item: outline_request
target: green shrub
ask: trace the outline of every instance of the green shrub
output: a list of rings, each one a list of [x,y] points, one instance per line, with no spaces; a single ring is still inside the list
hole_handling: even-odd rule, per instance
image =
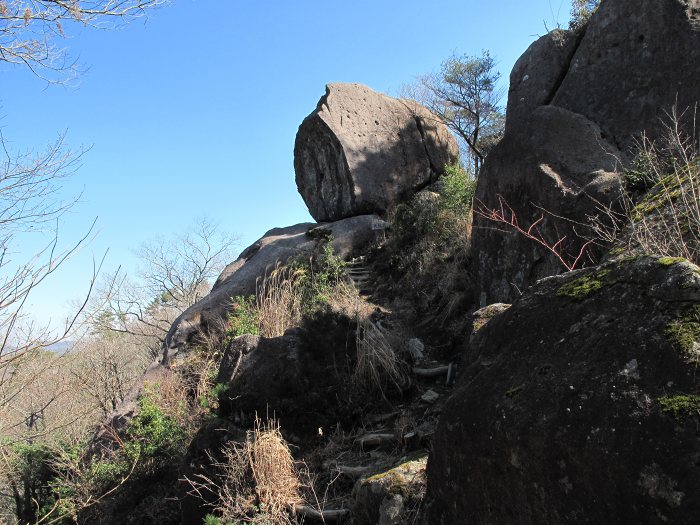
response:
[[[664,396],[658,399],[660,405],[663,412],[670,413],[678,420],[683,421],[689,416],[697,416],[700,412],[700,396],[697,395],[681,394],[680,395]]]
[[[227,343],[234,338],[246,334],[259,335],[259,323],[255,296],[252,295],[248,296],[237,296],[232,298],[233,306],[233,311],[229,313],[227,321],[226,342]]]
[[[345,278],[345,262],[338,256],[334,252],[330,239],[329,242],[324,243],[320,255],[307,262],[304,274],[306,278],[301,281],[301,286],[306,290],[302,295],[302,310],[306,311],[310,311],[320,304],[327,303],[331,296],[335,287]]]
[[[51,508],[55,500],[49,485],[54,475],[51,464],[52,452],[48,445],[42,442],[20,441],[6,441],[0,444],[3,448],[3,466],[8,472],[1,472],[11,480],[16,491],[15,498],[17,517],[21,523],[32,523],[43,517]]]
[[[401,273],[410,272],[420,275],[431,273],[434,265],[442,263],[449,259],[463,258],[468,250],[472,205],[476,183],[459,164],[445,165],[445,174],[440,180],[440,193],[422,192],[416,195],[410,202],[398,205],[390,218],[391,230],[387,245],[389,249],[392,266]]]
[[[644,193],[653,187],[660,179],[660,173],[659,169],[658,158],[653,151],[640,147],[629,166],[623,172],[623,180],[628,191],[635,193],[640,192]]]
[[[215,412],[218,408],[218,401],[220,396],[227,391],[229,387],[228,383],[216,383],[210,390],[204,394],[200,396],[198,400],[201,407],[206,409],[210,409]]]
[[[174,418],[166,414],[156,403],[152,393],[148,391],[138,399],[138,403],[140,410],[138,414],[129,424],[126,432],[129,439],[125,442],[124,449],[130,459],[135,459],[139,456],[149,458],[178,455],[182,450],[187,436],[185,431]]]
[[[282,335],[289,327],[298,325],[304,315],[309,315],[330,301],[338,286],[345,278],[345,262],[333,252],[331,235],[315,235],[317,242],[317,254],[309,258],[303,257],[290,261],[285,265],[280,264],[259,283],[256,296],[237,296],[232,299],[233,311],[228,315],[226,332],[223,341],[224,348],[228,346],[234,338],[244,334],[260,335],[264,337],[274,337]],[[208,399],[199,400],[208,404]]]
[[[467,216],[471,209],[476,186],[476,182],[458,162],[454,164],[449,164],[445,166],[445,173],[441,179],[443,187],[440,205],[441,208],[457,215]]]

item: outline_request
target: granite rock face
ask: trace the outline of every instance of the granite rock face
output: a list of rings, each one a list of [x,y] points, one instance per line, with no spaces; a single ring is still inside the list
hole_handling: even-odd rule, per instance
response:
[[[697,364],[700,353],[700,270],[692,264],[669,258],[639,257],[542,280],[475,334],[452,397],[444,407],[428,463],[428,484],[423,521],[426,525],[467,523],[536,524],[694,524],[700,511],[700,474],[697,429],[700,422]]]
[[[633,138],[643,131],[652,139],[658,138],[663,131],[662,121],[675,104],[682,113],[688,108],[686,125],[692,125],[692,114],[700,96],[698,89],[700,82],[700,0],[616,0],[603,2],[588,24],[564,77],[552,99],[552,104],[583,115],[600,125],[606,135],[623,149],[632,144]]]
[[[526,229],[545,214],[537,229],[551,246],[563,238],[562,253],[568,261],[574,260],[580,248],[590,236],[583,225],[604,207],[617,208],[616,174],[627,163],[633,143],[643,133],[651,140],[658,139],[663,133],[673,106],[677,106],[682,130],[691,132],[695,106],[700,98],[700,0],[615,0],[603,2],[586,26],[576,32],[556,30],[534,42],[518,61],[511,72],[505,137],[488,157],[479,176],[475,201],[487,210],[499,209],[503,200]],[[564,271],[565,267],[547,250],[506,226],[506,235],[492,231],[500,226],[477,214],[474,223],[473,245],[481,306],[498,301],[509,301],[538,279]],[[590,249],[584,262],[595,262],[600,254]]]
[[[413,101],[396,99],[376,92],[360,84],[330,83],[317,107],[302,123],[297,134],[294,152],[294,162],[297,186],[314,219],[318,221],[332,221],[356,215],[384,212],[391,206],[405,199],[432,182],[443,172],[445,164],[455,162],[458,156],[458,144],[444,125],[427,109]]]
[[[615,146],[606,141],[600,128],[583,116],[555,106],[540,106],[533,111],[517,132],[507,135],[493,150],[483,168],[477,186],[475,210],[485,213],[504,210],[508,220],[514,217],[521,229],[526,230],[541,218],[536,228],[551,246],[562,238],[559,248],[567,263],[575,260],[587,238],[579,236],[589,215],[594,215],[600,206],[609,205],[619,197],[620,177],[617,172],[617,164],[620,153]],[[484,305],[513,298],[521,291],[541,278],[561,272],[565,267],[543,247],[509,226],[494,222],[476,213],[472,241],[479,304]]]

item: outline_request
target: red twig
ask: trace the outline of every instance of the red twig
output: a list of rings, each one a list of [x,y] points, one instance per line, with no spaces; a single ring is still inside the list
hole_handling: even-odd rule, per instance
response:
[[[575,258],[566,255],[562,250],[563,244],[567,236],[562,236],[555,243],[548,242],[538,227],[543,221],[545,216],[544,212],[526,229],[520,226],[515,212],[501,195],[498,195],[499,206],[496,208],[489,208],[482,202],[477,199],[477,206],[474,207],[474,213],[485,220],[505,225],[527,238],[539,244],[553,254],[568,271],[574,270],[578,265],[585,254],[588,247],[593,241],[593,239],[589,239],[582,245],[578,254]]]

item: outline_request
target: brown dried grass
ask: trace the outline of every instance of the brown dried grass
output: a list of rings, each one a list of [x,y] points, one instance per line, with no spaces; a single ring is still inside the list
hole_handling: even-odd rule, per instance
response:
[[[301,272],[292,266],[283,266],[278,263],[275,269],[262,280],[258,284],[256,296],[256,305],[258,312],[260,335],[264,337],[277,337],[283,335],[288,328],[298,325],[302,316],[302,293],[300,286]]]
[[[384,398],[392,391],[402,391],[408,383],[409,379],[404,363],[398,356],[386,333],[369,320],[359,320],[356,335],[356,349],[357,353],[356,364],[353,374],[353,382],[357,388],[369,394],[374,394]]]
[[[264,422],[257,418],[254,429],[248,432],[246,442],[230,442],[223,448],[223,461],[212,460],[213,466],[217,472],[216,480],[200,474],[195,480],[187,480],[192,488],[190,493],[200,495],[204,492],[212,492],[218,496],[218,502],[214,510],[224,523],[250,523],[276,525],[289,525],[295,523],[289,511],[302,501],[300,494],[301,486],[297,469],[288,444],[281,435],[279,423],[274,419]]]
[[[664,123],[665,132],[662,138],[655,143],[642,136],[637,145],[635,175],[656,183],[639,201],[626,188],[622,188],[622,212],[614,211],[608,207],[599,206],[600,213],[591,219],[592,228],[601,240],[623,253],[647,253],[670,257],[682,257],[700,265],[700,147],[697,134],[688,135],[680,123],[686,116],[674,107]],[[693,123],[696,116],[693,112]]]

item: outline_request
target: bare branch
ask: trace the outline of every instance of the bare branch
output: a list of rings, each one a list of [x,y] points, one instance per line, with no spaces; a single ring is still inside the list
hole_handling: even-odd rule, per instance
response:
[[[67,30],[77,25],[88,26],[102,29],[112,27],[116,24],[146,16],[148,11],[166,3],[169,0],[0,0],[0,60],[25,67],[37,76],[51,83],[63,83],[69,81],[78,71],[77,63],[71,59],[66,48],[58,47],[56,43],[68,38]]]
[[[543,211],[536,220],[526,227],[520,225],[516,213],[502,196],[498,195],[499,206],[495,208],[489,208],[481,201],[477,199],[474,209],[475,214],[486,220],[505,227],[505,231],[513,231],[538,244],[553,254],[562,265],[569,271],[576,269],[587,254],[588,247],[593,243],[594,239],[585,240],[576,254],[567,254],[563,248],[566,236],[560,237],[553,241],[547,239],[539,228],[546,217]]]

